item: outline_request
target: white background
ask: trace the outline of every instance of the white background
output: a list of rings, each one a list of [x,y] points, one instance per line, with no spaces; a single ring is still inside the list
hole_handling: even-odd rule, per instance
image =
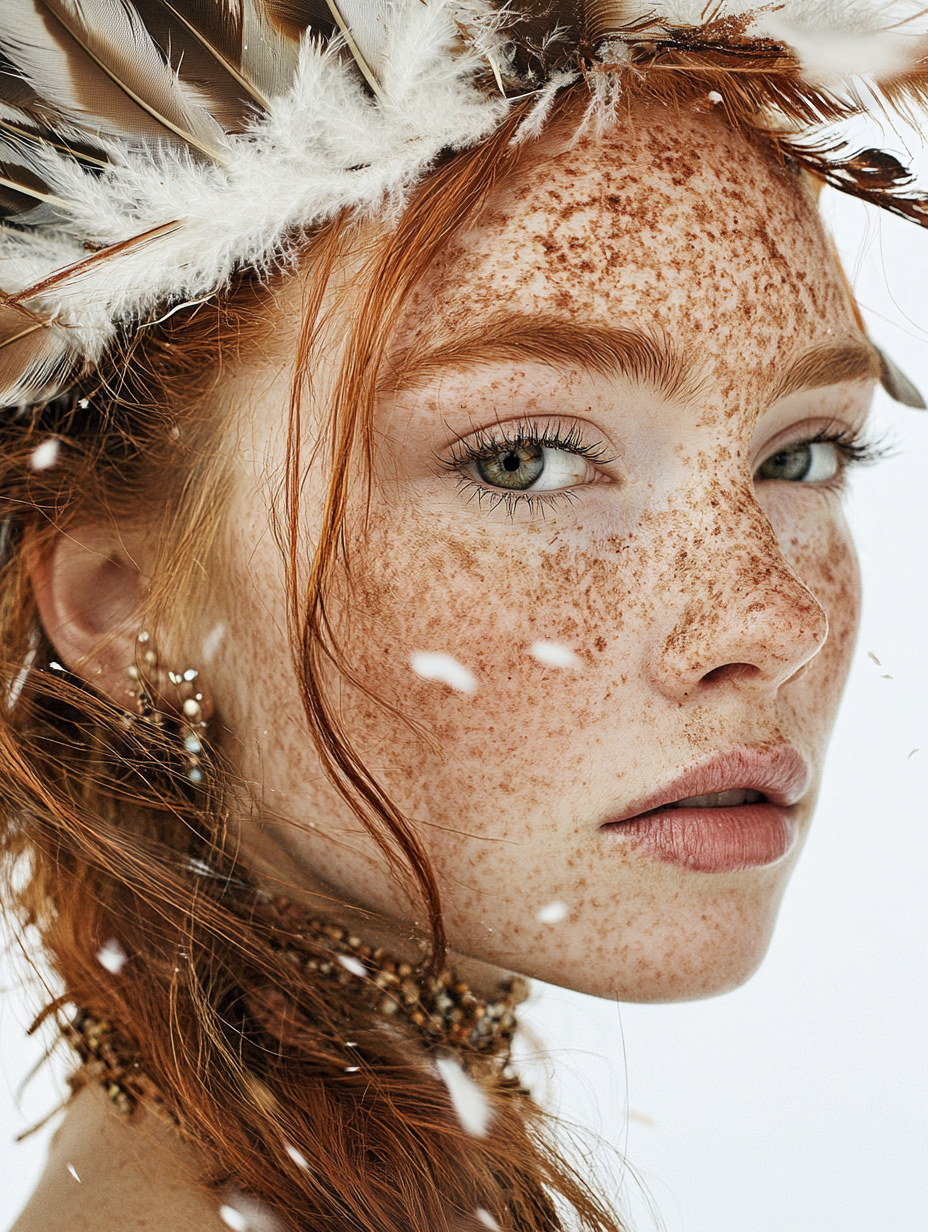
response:
[[[544,987],[527,1017],[545,1042],[556,1072],[552,1097],[564,1115],[598,1131],[628,1159],[650,1196],[627,1170],[620,1175],[637,1232],[665,1226],[668,1232],[928,1232],[928,694],[928,415],[896,407],[879,394],[875,419],[896,441],[899,456],[855,477],[848,508],[857,533],[866,586],[861,641],[835,738],[813,835],[787,897],[770,955],[747,987],[714,1001],[675,1006],[619,1006]],[[824,206],[875,338],[928,395],[928,232],[828,195]],[[40,1053],[22,1039],[28,1012],[21,997],[10,991],[0,998],[0,1227],[6,1227],[25,1199],[41,1167],[46,1133],[13,1147],[12,1135],[53,1107],[56,1092],[50,1074],[39,1074],[17,1104],[15,1089]]]

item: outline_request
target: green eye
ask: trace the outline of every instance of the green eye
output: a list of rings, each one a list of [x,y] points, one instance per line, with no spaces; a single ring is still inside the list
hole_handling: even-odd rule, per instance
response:
[[[485,452],[474,458],[470,465],[472,475],[490,488],[507,491],[552,491],[572,488],[592,481],[595,476],[594,468],[583,456],[571,449],[559,448],[531,441],[515,442],[494,452]]]
[[[476,459],[476,469],[481,479],[490,486],[513,490],[526,490],[541,476],[545,468],[545,450],[541,445],[527,443],[516,448],[506,450],[490,456]]]
[[[838,447],[832,442],[804,442],[779,450],[764,461],[757,469],[756,479],[814,483],[827,482],[837,476],[841,465]]]

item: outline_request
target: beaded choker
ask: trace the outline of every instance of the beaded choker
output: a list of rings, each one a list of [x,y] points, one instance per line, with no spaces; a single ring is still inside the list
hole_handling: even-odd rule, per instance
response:
[[[270,945],[286,961],[306,972],[306,979],[337,985],[388,1021],[405,1025],[433,1050],[444,1048],[507,1061],[517,1026],[515,1008],[528,996],[528,982],[521,977],[510,977],[501,982],[496,998],[480,999],[450,969],[431,976],[424,968],[393,957],[382,948],[373,948],[341,925],[310,917],[288,899],[257,891],[254,900],[254,914],[269,926]],[[141,1103],[165,1110],[165,1102],[154,1081],[146,1074],[144,1061],[128,1044],[117,1025],[82,1008],[65,1030],[65,1038],[81,1060],[81,1067],[71,1082],[75,1091],[86,1085],[100,1085],[119,1111],[128,1115]]]
[[[520,977],[509,977],[501,983],[497,998],[482,1001],[450,969],[430,978],[422,968],[394,958],[381,948],[371,948],[342,926],[307,917],[286,898],[277,898],[258,892],[257,908],[272,924],[276,947],[293,963],[315,976],[354,988],[358,998],[388,1018],[406,1022],[430,1043],[492,1055],[508,1052],[516,1027],[515,1007],[528,996],[528,983]],[[332,953],[329,958],[314,957],[321,944]]]

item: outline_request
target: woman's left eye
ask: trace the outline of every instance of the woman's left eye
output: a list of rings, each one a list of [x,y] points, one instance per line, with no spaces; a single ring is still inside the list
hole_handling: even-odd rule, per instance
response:
[[[484,453],[474,458],[465,469],[483,484],[502,491],[549,491],[568,488],[590,482],[595,476],[595,470],[584,457],[570,450],[551,447],[538,443],[525,442],[491,453]]]
[[[798,443],[779,450],[766,459],[757,469],[756,478],[766,480],[780,480],[809,483],[827,482],[836,478],[842,468],[842,457],[838,445],[833,442],[820,441]]]

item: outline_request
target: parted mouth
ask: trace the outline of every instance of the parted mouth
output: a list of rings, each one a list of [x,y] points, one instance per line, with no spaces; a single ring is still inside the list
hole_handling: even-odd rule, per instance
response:
[[[808,788],[811,772],[805,760],[793,746],[784,744],[763,750],[738,746],[719,751],[703,762],[678,775],[662,787],[605,820],[603,825],[613,825],[665,811],[684,809],[726,809],[761,804],[789,807],[798,803]]]
[[[767,797],[763,792],[750,788],[734,788],[734,789],[685,798],[667,803],[658,807],[662,809],[701,808],[725,808],[767,802]]]

